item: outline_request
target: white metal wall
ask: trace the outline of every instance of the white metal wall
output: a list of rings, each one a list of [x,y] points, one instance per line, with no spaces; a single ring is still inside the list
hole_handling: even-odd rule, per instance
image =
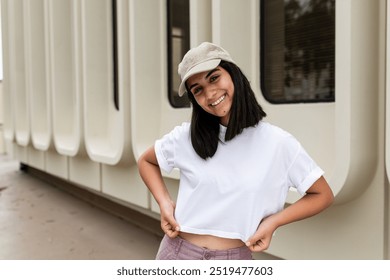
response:
[[[57,1],[39,0],[34,2],[19,0],[15,1],[3,0],[3,35],[5,43],[4,52],[8,60],[4,62],[4,134],[8,152],[13,154],[22,162],[78,184],[135,205],[149,208],[150,198],[138,175],[131,141],[130,90],[130,5],[128,1],[117,1],[119,98],[120,109],[116,110],[113,103],[112,26],[111,1],[106,0],[92,1]],[[146,5],[155,1],[141,1]],[[132,6],[137,1],[131,1]]]

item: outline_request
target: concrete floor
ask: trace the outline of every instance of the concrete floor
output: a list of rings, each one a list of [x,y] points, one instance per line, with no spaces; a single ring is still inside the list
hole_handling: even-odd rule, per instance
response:
[[[19,171],[19,163],[4,155],[0,155],[0,260],[14,260],[51,259],[66,260],[70,259],[81,260],[109,259],[118,260],[141,260],[154,259],[160,242],[158,237],[110,214],[94,207],[28,174]]]

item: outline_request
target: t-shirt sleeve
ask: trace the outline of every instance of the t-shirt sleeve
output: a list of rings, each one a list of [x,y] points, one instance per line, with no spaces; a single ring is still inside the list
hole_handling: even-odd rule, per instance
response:
[[[177,145],[186,129],[188,125],[184,124],[182,126],[178,126],[174,128],[171,132],[165,135],[160,139],[156,141],[154,146],[157,159],[159,165],[165,172],[170,173],[175,166],[175,161],[176,151]]]
[[[295,154],[292,158],[292,162],[288,170],[287,177],[288,183],[290,187],[296,188],[298,192],[302,195],[325,173],[308,154],[300,144],[296,142]]]

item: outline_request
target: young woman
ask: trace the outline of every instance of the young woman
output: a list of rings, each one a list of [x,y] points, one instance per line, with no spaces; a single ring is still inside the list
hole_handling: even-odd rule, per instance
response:
[[[252,252],[259,252],[268,248],[275,230],[280,226],[312,216],[327,208],[333,201],[333,194],[325,179],[321,170],[292,135],[262,120],[266,115],[258,103],[247,79],[228,53],[219,46],[206,42],[190,50],[184,57],[178,68],[182,81],[179,90],[179,96],[187,93],[192,104],[192,116],[191,123],[184,123],[160,139],[141,156],[138,162],[140,174],[160,207],[162,229],[165,233],[156,259],[252,259]],[[169,173],[174,167],[180,169],[180,183],[178,197],[176,203],[171,199],[163,180],[160,168]],[[295,187],[304,197],[283,210],[289,187]]]

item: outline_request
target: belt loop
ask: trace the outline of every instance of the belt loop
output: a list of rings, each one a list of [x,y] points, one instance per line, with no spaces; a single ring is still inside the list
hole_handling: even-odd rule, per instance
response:
[[[177,255],[180,250],[183,242],[183,239],[178,237],[175,238],[177,242],[175,242],[176,244],[176,246],[175,251]]]

